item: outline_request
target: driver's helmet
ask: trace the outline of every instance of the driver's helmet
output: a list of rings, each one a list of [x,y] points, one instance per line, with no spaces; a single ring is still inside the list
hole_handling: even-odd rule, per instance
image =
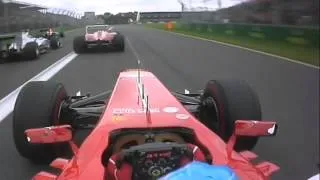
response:
[[[23,33],[28,34],[29,34],[29,29],[24,29],[26,30],[22,31]]]
[[[197,179],[206,180],[215,180],[213,179],[222,180],[237,180],[239,179],[236,174],[230,167],[226,166],[210,165],[202,162],[194,161],[179,169],[170,173],[165,176],[160,178],[159,180],[193,180]]]
[[[26,29],[22,31],[23,32],[19,34],[22,36],[28,36],[29,34],[29,29]]]
[[[53,32],[52,28],[49,27],[45,35],[48,36],[46,35],[50,36],[54,33]]]

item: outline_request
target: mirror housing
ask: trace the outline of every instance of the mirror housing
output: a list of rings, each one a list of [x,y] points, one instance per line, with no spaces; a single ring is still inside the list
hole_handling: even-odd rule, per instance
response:
[[[34,144],[48,144],[53,143],[70,142],[72,139],[72,130],[70,125],[63,125],[61,126],[56,126],[40,128],[31,129],[27,129],[25,132],[27,139],[28,142]]]
[[[277,134],[278,126],[276,122],[268,121],[263,121],[245,120],[236,120],[234,124],[234,130],[232,135],[227,143],[227,153],[228,157],[232,157],[232,153],[237,140],[237,137],[242,136],[260,137],[263,136],[274,136]]]
[[[234,131],[235,136],[252,136],[256,137],[267,136],[274,136],[277,134],[278,126],[276,122],[268,121],[258,121],[242,120],[238,120],[235,122],[235,126]]]

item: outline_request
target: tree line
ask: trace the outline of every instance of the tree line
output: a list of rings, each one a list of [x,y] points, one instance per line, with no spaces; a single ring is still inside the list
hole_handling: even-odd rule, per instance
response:
[[[100,18],[104,20],[105,24],[127,24],[131,22],[131,20],[135,21],[137,14],[137,12],[120,13],[116,14],[112,14],[108,12],[107,12],[102,15],[98,15],[98,18]]]

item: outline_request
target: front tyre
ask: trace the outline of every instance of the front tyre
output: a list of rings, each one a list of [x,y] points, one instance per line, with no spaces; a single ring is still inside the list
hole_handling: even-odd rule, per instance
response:
[[[201,98],[201,103],[199,111],[199,117],[200,121],[204,124],[210,129],[216,133],[226,142],[228,141],[232,134],[234,129],[234,124],[236,120],[252,120],[261,121],[262,115],[259,100],[256,94],[247,83],[243,81],[231,80],[212,80],[207,83],[204,92]],[[258,140],[258,137],[239,137],[235,146],[235,150],[239,151],[246,150],[252,150],[255,146]]]
[[[13,135],[14,141],[16,148],[20,155],[34,162],[41,163],[47,163],[59,156],[62,155],[60,151],[67,147],[67,143],[47,144],[29,144],[24,133],[25,130],[32,128],[39,128],[46,127],[59,124],[59,118],[60,108],[63,101],[67,98],[67,94],[65,89],[63,85],[59,83],[43,81],[38,81],[34,82],[30,82],[23,87],[18,95],[14,108],[13,115]]]

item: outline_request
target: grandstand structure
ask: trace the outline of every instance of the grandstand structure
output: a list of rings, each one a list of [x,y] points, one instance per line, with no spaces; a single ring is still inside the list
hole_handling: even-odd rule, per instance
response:
[[[185,22],[206,23],[233,23],[256,24],[266,24],[283,25],[306,26],[319,26],[319,0],[251,0],[239,0],[239,3],[233,6],[226,8],[217,8],[215,11],[209,8],[201,7],[192,7],[189,3],[182,4],[185,6],[190,8],[182,8],[186,10],[181,13],[181,20]],[[215,0],[219,3],[221,1]]]
[[[28,3],[12,0],[0,0],[0,33],[4,33],[15,32],[20,31],[24,29],[33,29],[51,27],[63,27],[63,28],[83,26],[86,22],[82,20],[81,15],[75,12],[70,11],[61,9],[53,9],[46,7]]]
[[[180,19],[181,19],[182,12],[140,12],[140,21],[143,23],[152,22],[154,23],[161,22],[176,21]]]
[[[225,19],[229,19],[232,23],[251,23],[266,24],[287,25],[310,26],[315,26],[319,25],[319,0],[306,1],[298,0],[249,0],[235,6],[219,10],[221,16]]]

